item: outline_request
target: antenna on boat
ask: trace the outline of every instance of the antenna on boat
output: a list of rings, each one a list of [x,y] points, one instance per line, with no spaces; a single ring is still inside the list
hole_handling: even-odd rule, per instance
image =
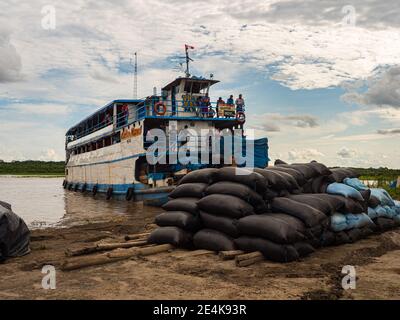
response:
[[[185,48],[186,62],[186,69],[185,73],[187,78],[191,77],[190,76],[190,72],[189,65],[190,61],[192,61],[194,60],[189,57],[189,49],[196,49],[192,46],[188,45],[185,44]]]
[[[134,52],[134,68],[133,72],[134,76],[133,93],[133,98],[136,99],[137,99],[138,91],[138,80],[137,76],[138,72],[137,53],[138,52]],[[131,65],[132,63],[132,58],[131,60]]]

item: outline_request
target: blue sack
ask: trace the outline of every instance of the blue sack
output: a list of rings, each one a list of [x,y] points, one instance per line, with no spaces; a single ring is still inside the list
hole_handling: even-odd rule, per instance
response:
[[[343,231],[348,229],[347,219],[346,219],[345,215],[344,215],[340,213],[336,213],[331,216],[331,222],[330,227],[332,231],[337,232]]]
[[[380,217],[389,218],[387,212],[385,208],[381,206],[378,206],[374,209],[377,215],[377,217]]]
[[[349,186],[354,188],[359,191],[367,190],[370,189],[357,178],[345,178],[343,181],[343,183]]]
[[[359,214],[348,214],[344,215],[346,216],[348,226],[352,229],[355,228],[362,228],[369,225],[374,225],[373,221],[371,219],[367,214],[363,213]]]
[[[371,188],[371,195],[374,196],[380,200],[381,204],[381,205],[395,206],[395,204],[393,200],[386,190],[377,188]]]
[[[336,182],[329,185],[328,186],[326,191],[328,194],[332,194],[341,195],[347,198],[352,198],[357,200],[364,201],[364,199],[360,193],[359,191],[354,188],[342,183],[336,183]]]
[[[372,219],[374,219],[378,217],[378,216],[375,210],[374,209],[369,207],[368,210],[368,216]]]
[[[387,216],[387,217],[392,219],[397,215],[397,211],[396,211],[394,206],[392,207],[388,206],[384,206],[382,207],[386,210]]]

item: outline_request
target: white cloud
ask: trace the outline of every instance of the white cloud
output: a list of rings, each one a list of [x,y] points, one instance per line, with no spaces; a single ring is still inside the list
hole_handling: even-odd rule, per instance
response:
[[[325,155],[321,152],[316,149],[311,148],[309,149],[300,149],[302,150],[296,149],[292,150],[288,152],[288,159],[293,162],[297,161],[301,161],[310,162],[310,161],[320,159],[324,157]]]
[[[344,94],[342,98],[349,103],[355,103],[370,107],[390,107],[400,109],[400,66],[393,66],[379,71],[368,79],[364,84],[369,88],[364,92],[360,92],[355,89],[351,90]]]
[[[346,147],[342,147],[337,153],[338,156],[342,158],[351,158],[357,155],[357,151],[355,150],[350,149]]]
[[[11,44],[10,39],[10,30],[2,25],[0,23],[0,83],[11,82],[21,80],[21,60],[19,55],[15,47]]]

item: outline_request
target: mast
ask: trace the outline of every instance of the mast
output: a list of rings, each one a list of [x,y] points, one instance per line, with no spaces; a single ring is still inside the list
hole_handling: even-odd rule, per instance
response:
[[[137,99],[137,52],[135,52],[135,65],[133,73],[133,99]]]
[[[192,61],[194,60],[189,57],[189,49],[194,49],[194,47],[189,45],[186,45],[185,43],[185,48],[186,64],[186,69],[185,73],[187,78],[191,77],[190,76],[190,72],[189,65],[190,61]]]

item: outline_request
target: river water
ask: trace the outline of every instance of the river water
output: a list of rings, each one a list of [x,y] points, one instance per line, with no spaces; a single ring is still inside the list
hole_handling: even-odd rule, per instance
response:
[[[140,202],[131,202],[116,199],[107,201],[103,196],[97,195],[95,199],[89,194],[64,190],[62,186],[63,178],[27,178],[2,176],[0,179],[0,200],[10,203],[14,212],[24,219],[30,228],[59,227],[63,227],[94,222],[104,222],[119,215],[127,215],[139,220],[151,217],[156,215],[162,211],[160,208],[145,206]]]

